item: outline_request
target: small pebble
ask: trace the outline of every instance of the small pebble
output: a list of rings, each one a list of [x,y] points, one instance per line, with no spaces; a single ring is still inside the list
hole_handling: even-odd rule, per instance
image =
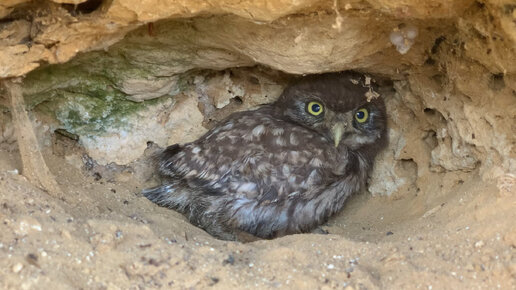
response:
[[[17,263],[12,267],[12,271],[15,273],[19,273],[23,268],[23,264],[21,263]]]
[[[42,227],[40,223],[34,218],[29,216],[21,217],[17,225],[14,229],[15,234],[22,236],[29,234],[32,231],[42,231]]]
[[[70,232],[67,230],[62,230],[61,233],[61,235],[63,238],[70,239],[72,238]]]
[[[386,234],[387,236],[392,235],[393,235],[393,232],[392,231],[388,231]]]

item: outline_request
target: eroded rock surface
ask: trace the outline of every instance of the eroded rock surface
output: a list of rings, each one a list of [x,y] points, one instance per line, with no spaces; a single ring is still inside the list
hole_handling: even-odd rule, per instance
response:
[[[423,152],[396,158],[415,161],[419,177],[427,172],[472,171],[479,167],[481,176],[486,179],[495,179],[506,173],[515,171],[514,150],[514,86],[515,70],[513,34],[506,20],[514,17],[514,8],[508,3],[470,3],[466,1],[426,4],[373,1],[367,2],[265,2],[244,1],[238,4],[229,3],[175,2],[163,7],[158,4],[140,5],[125,1],[86,6],[73,6],[48,3],[37,6],[11,5],[13,21],[3,24],[4,48],[0,57],[5,63],[3,76],[21,75],[35,68],[41,61],[53,63],[67,61],[78,52],[102,47],[106,50],[84,54],[61,66],[44,67],[30,74],[26,80],[26,99],[37,109],[55,115],[57,125],[83,137],[81,141],[94,158],[105,164],[111,162],[126,164],[137,158],[145,147],[144,141],[154,141],[165,147],[167,142],[181,142],[197,138],[203,131],[198,129],[175,138],[166,138],[165,134],[175,135],[184,128],[150,116],[159,116],[164,107],[156,105],[146,106],[134,103],[164,97],[173,98],[187,95],[194,98],[184,110],[194,115],[200,105],[204,117],[198,116],[189,120],[189,126],[198,127],[212,108],[203,104],[208,94],[216,110],[224,107],[230,99],[251,100],[270,95],[269,101],[273,101],[286,81],[267,77],[269,81],[278,82],[278,88],[272,94],[262,87],[251,96],[231,83],[231,76],[226,75],[220,83],[199,81],[204,75],[197,70],[219,70],[245,66],[264,65],[287,73],[298,74],[357,69],[380,76],[393,78],[401,103],[391,111],[398,112],[401,105],[409,109],[402,112],[418,119],[417,130],[391,127],[406,147],[417,147]],[[408,39],[392,42],[392,32],[413,32]],[[21,49],[24,45],[28,51],[22,55],[9,53],[10,49]],[[384,177],[392,179],[415,178],[398,176],[392,171]],[[418,145],[423,139],[425,144],[436,143],[430,151]],[[400,54],[399,41],[408,43]],[[407,117],[391,114],[392,120]],[[38,15],[27,22],[25,15]],[[180,109],[173,118],[182,119]],[[254,81],[249,79],[242,82],[252,85]],[[431,156],[428,160],[414,155]],[[37,53],[39,45],[46,48]]]

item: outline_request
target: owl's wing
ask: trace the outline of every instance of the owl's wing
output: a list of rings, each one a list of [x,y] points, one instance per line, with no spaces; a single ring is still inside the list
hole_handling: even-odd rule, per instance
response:
[[[311,193],[315,194],[319,188],[331,183],[337,178],[332,172],[338,153],[334,147],[323,137],[295,124],[276,119],[262,110],[237,114],[220,126],[212,130],[196,141],[183,146],[173,145],[164,151],[160,159],[160,170],[162,174],[175,178],[185,179],[191,186],[203,188],[207,195],[228,195],[234,197],[243,197],[265,203],[282,201],[288,198],[312,198]]]

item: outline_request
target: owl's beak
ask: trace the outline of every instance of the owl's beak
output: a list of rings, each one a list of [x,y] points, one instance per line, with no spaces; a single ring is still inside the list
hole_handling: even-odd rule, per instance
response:
[[[337,148],[341,140],[344,133],[344,131],[347,125],[343,122],[337,122],[332,126],[331,131],[333,136],[335,147]]]

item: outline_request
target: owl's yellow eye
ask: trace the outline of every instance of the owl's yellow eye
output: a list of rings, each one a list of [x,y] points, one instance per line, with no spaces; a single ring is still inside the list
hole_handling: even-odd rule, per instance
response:
[[[323,106],[321,103],[314,101],[307,103],[307,111],[311,114],[315,116],[318,116],[323,113],[324,109],[323,110]]]
[[[368,113],[367,109],[363,108],[360,108],[362,109],[357,110],[355,114],[355,118],[357,122],[362,123],[364,123],[368,118]]]

